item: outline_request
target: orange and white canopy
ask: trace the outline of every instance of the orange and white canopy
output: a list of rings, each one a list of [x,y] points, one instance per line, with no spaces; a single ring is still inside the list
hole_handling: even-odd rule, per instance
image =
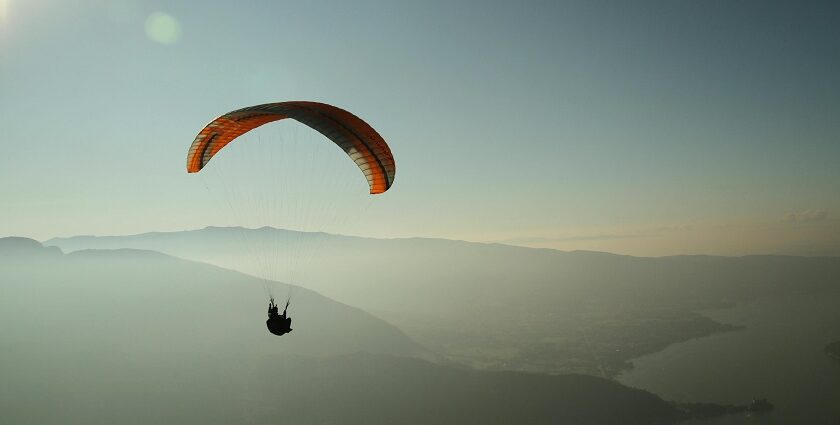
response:
[[[361,170],[368,181],[371,195],[386,192],[393,184],[395,173],[395,162],[389,147],[383,138],[369,125],[361,119],[347,111],[324,103],[301,101],[290,101],[252,106],[229,112],[215,119],[198,133],[189,150],[187,160],[187,172],[192,173],[200,171],[219,151],[242,134],[268,123],[288,118],[296,120],[318,131],[345,151]]]

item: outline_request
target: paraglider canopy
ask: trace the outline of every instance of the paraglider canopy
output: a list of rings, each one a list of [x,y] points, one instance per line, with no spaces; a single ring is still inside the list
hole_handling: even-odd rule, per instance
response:
[[[369,125],[361,119],[347,111],[324,103],[301,101],[290,101],[252,106],[229,112],[215,119],[201,130],[190,147],[187,159],[187,172],[192,173],[200,171],[222,148],[243,134],[268,123],[288,118],[296,120],[318,131],[344,150],[364,174],[368,182],[371,194],[379,194],[385,192],[392,186],[395,175],[395,162],[389,147],[382,137]]]

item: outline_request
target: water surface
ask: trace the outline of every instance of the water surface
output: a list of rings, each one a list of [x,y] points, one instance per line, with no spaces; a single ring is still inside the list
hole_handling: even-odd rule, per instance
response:
[[[714,335],[674,345],[660,352],[634,360],[635,368],[617,377],[621,383],[653,392],[668,400],[743,404],[754,398],[767,398],[776,406],[773,412],[753,416],[733,415],[699,423],[706,425],[765,424],[840,424],[840,363],[829,358],[823,351],[826,344],[840,338],[840,303],[837,299],[813,297],[761,300],[730,309],[703,312],[714,320],[744,326],[742,330]]]

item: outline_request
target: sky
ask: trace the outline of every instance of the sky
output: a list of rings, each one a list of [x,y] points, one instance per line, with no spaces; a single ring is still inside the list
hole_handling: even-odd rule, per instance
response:
[[[57,236],[125,234],[230,225],[279,227],[378,237],[438,237],[574,250],[595,250],[646,256],[689,254],[741,255],[754,254],[840,255],[840,28],[840,5],[834,2],[705,1],[353,1],[272,1],[0,0],[0,235],[22,235],[42,240]],[[214,117],[239,107],[286,100],[313,100],[340,106],[365,119],[387,139],[397,160],[394,188],[372,200],[362,176],[338,148],[300,124],[285,121],[267,126],[220,153],[199,176],[185,173],[185,154],[196,133]]]

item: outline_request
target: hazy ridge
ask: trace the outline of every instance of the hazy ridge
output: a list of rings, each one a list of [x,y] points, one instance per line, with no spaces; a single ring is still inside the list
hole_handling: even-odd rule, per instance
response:
[[[0,370],[0,422],[25,424],[108,423],[226,423],[365,424],[408,423],[464,424],[508,423],[537,424],[670,424],[689,415],[684,410],[649,393],[595,377],[577,375],[545,376],[508,372],[482,372],[459,367],[435,365],[419,358],[430,354],[389,325],[361,311],[303,289],[295,293],[295,332],[280,339],[264,330],[264,296],[258,289],[259,280],[239,273],[144,250],[84,250],[64,255],[59,249],[39,248],[35,241],[0,239]]]
[[[738,328],[715,322],[697,312],[767,297],[785,297],[807,292],[837,294],[836,276],[840,276],[840,257],[747,256],[743,257],[684,256],[648,258],[579,251],[572,252],[436,239],[376,239],[274,229],[208,228],[192,231],[144,234],[129,236],[56,238],[45,243],[67,249],[132,247],[151,249],[272,278],[287,279],[282,267],[265,267],[275,258],[300,258],[292,263],[303,285],[376,314],[394,324],[426,346],[454,360],[482,368],[552,372],[581,372],[609,377],[630,366],[629,359],[660,350],[673,343]]]

